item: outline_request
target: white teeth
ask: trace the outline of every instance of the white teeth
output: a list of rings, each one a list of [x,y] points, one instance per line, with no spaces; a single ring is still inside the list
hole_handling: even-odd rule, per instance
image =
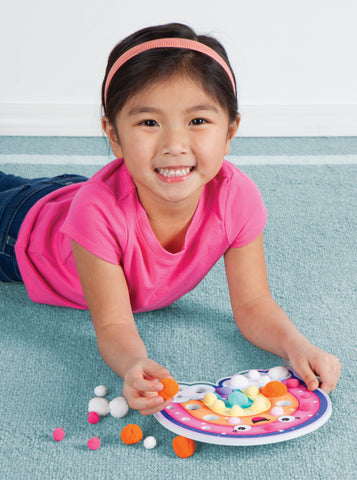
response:
[[[191,170],[191,167],[188,167],[184,168],[177,169],[163,168],[159,168],[157,169],[158,173],[166,177],[174,177],[183,176],[189,174]]]

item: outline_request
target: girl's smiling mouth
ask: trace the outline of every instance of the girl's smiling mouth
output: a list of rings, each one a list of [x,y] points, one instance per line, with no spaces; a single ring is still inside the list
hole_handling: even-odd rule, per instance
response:
[[[193,171],[195,167],[191,166],[182,166],[180,167],[171,167],[157,168],[154,170],[158,173],[162,180],[169,182],[182,181]]]

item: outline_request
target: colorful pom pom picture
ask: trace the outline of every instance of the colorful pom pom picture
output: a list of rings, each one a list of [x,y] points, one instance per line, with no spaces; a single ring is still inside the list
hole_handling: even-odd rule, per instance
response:
[[[153,416],[170,431],[193,440],[221,445],[259,445],[279,442],[299,437],[320,428],[330,417],[332,408],[329,396],[321,389],[310,391],[303,381],[293,370],[281,366],[267,369],[243,371],[222,379],[215,384],[209,382],[188,384],[179,382],[179,390],[169,405]]]

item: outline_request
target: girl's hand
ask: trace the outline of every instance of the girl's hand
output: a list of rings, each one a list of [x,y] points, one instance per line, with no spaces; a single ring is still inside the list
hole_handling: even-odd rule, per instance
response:
[[[143,415],[150,415],[160,411],[171,403],[171,399],[166,401],[157,393],[162,390],[163,386],[159,381],[163,379],[171,376],[168,370],[150,359],[144,358],[135,361],[128,369],[124,377],[124,382],[123,393],[130,407],[137,410]]]
[[[299,350],[291,355],[289,355],[289,359],[292,365],[293,370],[300,376],[306,384],[308,388],[312,391],[319,387],[328,394],[335,389],[341,373],[341,365],[339,360],[335,356],[324,351],[313,345],[309,344],[302,350]],[[320,377],[321,384],[320,385],[317,376]]]

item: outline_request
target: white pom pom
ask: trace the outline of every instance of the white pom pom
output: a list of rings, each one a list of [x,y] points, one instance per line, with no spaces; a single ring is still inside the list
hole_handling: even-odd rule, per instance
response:
[[[155,437],[151,436],[145,438],[143,444],[146,449],[154,449],[157,444]]]
[[[109,410],[111,415],[116,418],[121,418],[125,416],[128,412],[129,410],[129,406],[125,398],[126,397],[121,396],[120,397],[114,398],[109,404]]]
[[[258,381],[260,377],[260,372],[257,370],[249,370],[248,375],[249,379],[253,381]]]
[[[95,412],[100,416],[106,416],[109,412],[109,404],[108,400],[105,399],[100,397],[95,397],[90,400],[88,407],[88,412],[94,411]]]
[[[102,397],[106,395],[107,393],[107,389],[104,385],[100,385],[95,387],[94,392],[97,397]]]
[[[247,378],[244,375],[238,374],[232,376],[230,382],[230,386],[235,389],[243,389],[247,388],[249,383]]]
[[[259,382],[259,385],[264,386],[271,381],[271,378],[267,375],[261,375]]]
[[[288,378],[290,375],[288,369],[282,366],[279,366],[269,369],[268,373],[269,377],[273,380],[279,381]]]

